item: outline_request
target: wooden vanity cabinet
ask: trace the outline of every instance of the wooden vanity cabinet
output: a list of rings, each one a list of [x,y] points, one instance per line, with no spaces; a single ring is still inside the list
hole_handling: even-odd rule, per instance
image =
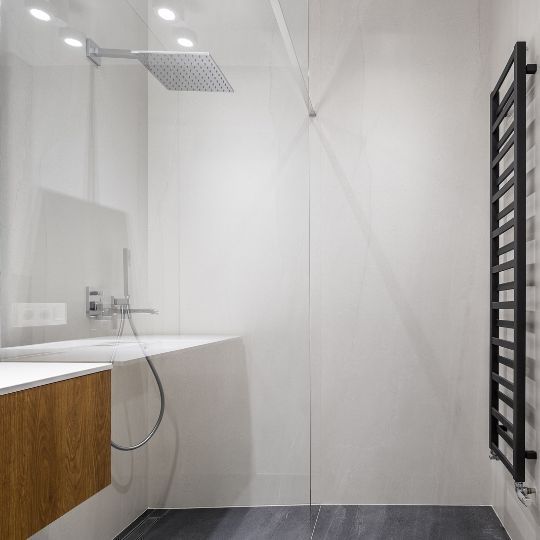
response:
[[[0,539],[5,540],[25,539],[61,516],[111,483],[111,372],[106,370],[0,396]]]

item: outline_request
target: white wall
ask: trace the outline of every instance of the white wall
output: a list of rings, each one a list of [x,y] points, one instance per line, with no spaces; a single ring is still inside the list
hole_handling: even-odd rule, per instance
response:
[[[527,132],[527,191],[528,233],[527,256],[530,267],[528,273],[529,285],[527,289],[528,299],[527,372],[526,438],[529,449],[536,450],[540,449],[540,380],[538,376],[540,356],[535,331],[538,327],[538,312],[536,308],[536,284],[539,280],[539,269],[536,263],[536,239],[538,235],[538,225],[536,218],[538,201],[535,193],[538,188],[538,172],[536,166],[536,148],[540,136],[537,129],[536,120],[539,103],[537,75],[528,77],[527,108],[528,125]],[[506,61],[510,55],[516,41],[526,41],[528,46],[527,61],[531,63],[539,63],[540,31],[540,6],[533,0],[518,0],[512,3],[496,0],[483,3],[483,17],[485,21],[482,34],[483,45],[489,55],[489,91],[494,86]],[[538,503],[528,509],[521,505],[516,498],[512,479],[502,464],[498,463],[493,467],[495,482],[492,492],[492,501],[495,509],[513,540],[531,540],[540,538],[540,513]],[[540,468],[538,461],[528,461],[526,468],[526,485],[539,488]]]
[[[311,320],[313,396],[313,498],[316,503],[488,504],[491,478],[487,444],[488,337],[488,220],[486,59],[479,45],[479,2],[467,0],[453,2],[418,0],[403,3],[392,1],[314,0],[311,4],[311,92],[318,114],[310,126],[311,154]]]

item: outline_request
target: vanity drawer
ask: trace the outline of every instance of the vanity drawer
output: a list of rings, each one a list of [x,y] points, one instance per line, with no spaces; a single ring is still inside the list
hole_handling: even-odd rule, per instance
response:
[[[12,540],[24,539],[44,527],[111,483],[111,371],[102,371],[0,396],[0,538]]]

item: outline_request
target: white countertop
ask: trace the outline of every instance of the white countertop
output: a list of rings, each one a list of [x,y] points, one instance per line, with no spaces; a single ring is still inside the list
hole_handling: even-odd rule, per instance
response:
[[[111,365],[104,363],[83,363],[79,362],[75,363],[23,362],[0,362],[0,395],[6,394],[72,378],[111,369]]]
[[[118,344],[115,336],[100,337],[38,344],[14,347],[0,348],[0,362],[38,362],[57,363],[61,362],[78,363],[105,363],[110,364],[113,359],[115,364],[133,361],[144,358],[144,354],[152,356],[204,346],[239,338],[238,336],[211,335],[141,335],[139,343],[133,335],[122,337]]]

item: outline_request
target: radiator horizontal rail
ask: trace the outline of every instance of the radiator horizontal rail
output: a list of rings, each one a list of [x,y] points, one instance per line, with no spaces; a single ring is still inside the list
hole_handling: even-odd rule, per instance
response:
[[[491,235],[492,239],[500,235],[514,227],[514,220],[513,218],[509,220],[509,221],[492,231]]]
[[[515,282],[513,281],[508,281],[510,282],[499,283],[497,286],[497,291],[502,291],[511,290],[515,288]]]
[[[496,111],[496,117],[501,112],[514,92],[514,85],[510,85],[502,99],[501,99],[498,107]]]
[[[516,123],[512,122],[505,132],[500,138],[496,145],[496,149],[499,150],[510,137],[513,134],[514,130],[515,124]]]
[[[506,340],[500,338],[492,337],[491,342],[492,340],[492,345],[508,349],[509,350],[513,350],[515,349],[515,345],[513,342]]]
[[[497,362],[513,369],[514,367],[514,362],[513,360],[503,356],[499,355],[497,355],[496,360]]]
[[[502,437],[505,442],[513,449],[514,445],[514,443],[513,439],[510,434],[499,426],[497,426],[497,432],[500,437]]]
[[[513,329],[514,327],[514,321],[512,321],[501,319],[499,319],[495,321],[495,325],[498,327],[508,328]]]
[[[498,391],[498,399],[499,399],[507,405],[512,408],[513,408],[514,404],[513,399],[508,395],[500,391]]]
[[[513,301],[500,301],[496,302],[492,302],[492,309],[515,309],[515,302]]]
[[[514,164],[512,163],[501,173],[495,181],[495,183],[497,186],[499,185],[510,176],[510,174],[514,172]]]
[[[513,93],[510,99],[509,99],[498,115],[494,122],[492,126],[492,133],[495,133],[496,131],[499,127],[503,120],[507,115],[509,111],[514,104],[514,96]]]
[[[512,147],[514,145],[515,141],[515,137],[512,137],[506,144],[499,152],[493,160],[491,165],[494,167],[498,165],[498,164],[504,157]]]
[[[491,272],[494,273],[498,273],[511,269],[513,269],[515,265],[514,262],[515,262],[512,258],[512,260],[496,265],[491,268]]]
[[[498,213],[496,217],[497,221],[498,221],[503,218],[511,212],[514,211],[515,205],[514,201],[512,201],[512,202],[499,212]]]
[[[492,377],[494,381],[503,386],[509,390],[514,391],[514,385],[512,382],[505,378],[495,373],[492,373]]]
[[[503,415],[497,410],[496,409],[492,407],[491,410],[491,414],[503,425],[509,430],[513,432],[513,426],[511,422]]]
[[[493,195],[491,202],[494,203],[498,200],[509,191],[510,188],[514,186],[515,179],[513,178],[512,178],[501,188]]]

